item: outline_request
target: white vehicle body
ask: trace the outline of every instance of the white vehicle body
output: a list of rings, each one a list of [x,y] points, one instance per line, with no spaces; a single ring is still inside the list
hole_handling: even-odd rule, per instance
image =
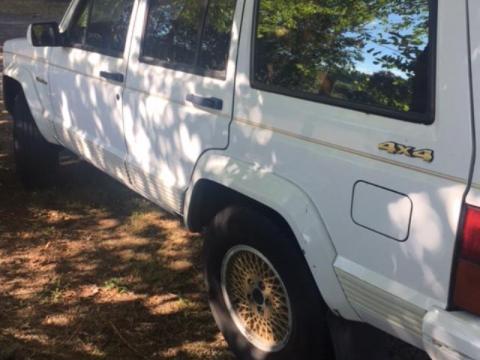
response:
[[[434,359],[480,359],[480,318],[465,311],[451,311],[452,274],[463,202],[480,207],[480,157],[475,153],[480,127],[472,117],[480,113],[480,2],[439,0],[436,12],[435,120],[430,125],[401,121],[390,117],[279,94],[252,87],[251,66],[255,1],[237,0],[225,78],[208,77],[141,61],[142,41],[148,9],[147,0],[136,0],[132,9],[125,49],[120,57],[114,57],[75,47],[33,48],[26,39],[9,40],[4,47],[5,76],[20,83],[39,129],[48,141],[68,148],[142,195],[170,211],[184,216],[187,226],[195,231],[205,225],[201,214],[219,205],[214,195],[231,191],[259,203],[277,213],[289,226],[301,247],[324,300],[335,313],[346,319],[366,322],[426,351]],[[387,142],[434,150],[433,162],[379,150],[378,145]],[[214,109],[192,103],[192,96],[221,99],[224,106]],[[79,1],[73,1],[60,27],[67,30]],[[101,72],[121,74],[124,81],[113,81],[100,76]]]

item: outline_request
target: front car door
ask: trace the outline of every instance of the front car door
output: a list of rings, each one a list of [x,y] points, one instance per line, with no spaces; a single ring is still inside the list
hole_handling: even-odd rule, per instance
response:
[[[55,126],[61,143],[82,156],[104,171],[124,182],[128,180],[124,163],[127,152],[123,134],[122,98],[127,64],[128,37],[134,6],[134,0],[79,0],[64,34],[66,43],[64,47],[53,49],[51,53],[49,79],[52,103],[55,114]]]
[[[208,149],[226,147],[228,142],[228,127],[231,120],[237,48],[242,11],[241,1],[231,0],[203,0],[195,1],[179,0],[143,0],[140,5],[138,18],[145,19],[145,23],[137,23],[127,77],[127,86],[124,98],[125,133],[129,151],[128,168],[134,188],[148,198],[171,210],[181,213],[184,193],[188,185],[194,167],[199,156]]]

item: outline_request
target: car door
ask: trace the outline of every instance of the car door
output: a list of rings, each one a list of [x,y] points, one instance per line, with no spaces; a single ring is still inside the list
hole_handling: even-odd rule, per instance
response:
[[[127,152],[123,133],[122,100],[127,63],[126,48],[135,0],[82,0],[77,2],[76,9],[64,34],[65,46],[53,49],[50,60],[49,82],[52,102],[55,115],[55,127],[61,142],[67,147],[76,152],[99,168],[124,182],[128,179],[124,163]]]
[[[145,19],[145,23],[138,23],[134,33],[134,43],[129,64],[124,102],[125,135],[129,153],[127,164],[132,183],[135,189],[148,198],[176,212],[181,212],[184,193],[197,160],[202,153],[209,149],[226,147],[228,142],[228,127],[231,119],[237,47],[242,6],[241,1],[231,0],[201,0],[197,1],[143,0],[139,7],[139,18]]]

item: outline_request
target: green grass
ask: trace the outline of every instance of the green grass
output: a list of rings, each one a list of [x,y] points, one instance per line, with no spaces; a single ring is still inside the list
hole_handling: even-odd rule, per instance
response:
[[[118,292],[119,293],[126,293],[129,291],[127,286],[123,283],[121,279],[117,278],[113,278],[108,280],[104,283],[103,288],[107,290],[113,290]]]
[[[43,299],[42,303],[56,304],[60,302],[62,299],[64,294],[65,288],[65,286],[61,278],[57,278],[56,280],[49,284],[45,290],[41,293],[41,295]]]

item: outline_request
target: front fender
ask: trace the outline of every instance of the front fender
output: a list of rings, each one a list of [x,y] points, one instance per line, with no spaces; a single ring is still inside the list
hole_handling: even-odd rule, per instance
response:
[[[33,73],[32,65],[25,64],[26,59],[19,62],[18,60],[19,56],[13,56],[15,60],[9,64],[7,66],[4,70],[4,75],[16,81],[20,84],[23,91],[34,120],[39,130],[46,140],[54,144],[58,144],[53,123],[51,120],[52,115],[45,103],[48,103],[48,85],[37,81],[36,77]],[[41,78],[46,78],[46,71],[39,70],[42,74]],[[41,89],[37,88],[40,86],[44,88]],[[28,61],[33,62],[33,59]]]
[[[191,185],[186,195],[185,204],[186,223],[188,223],[189,206],[197,182],[201,180],[208,180],[220,184],[259,202],[280,214],[290,226],[305,256],[320,291],[325,301],[330,308],[350,320],[360,320],[348,302],[339,283],[335,273],[333,265],[337,255],[329,234],[317,209],[307,194],[294,184],[272,172],[216,152],[211,152],[204,155],[199,161],[193,176]]]

